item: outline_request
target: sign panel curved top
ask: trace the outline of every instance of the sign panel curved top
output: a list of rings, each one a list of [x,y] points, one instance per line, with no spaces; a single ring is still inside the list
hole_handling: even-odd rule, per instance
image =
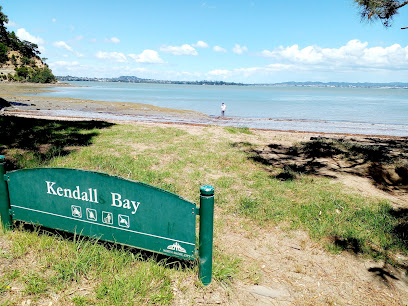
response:
[[[14,219],[37,224],[70,232],[98,238],[102,240],[115,242],[180,258],[190,260],[195,259],[195,224],[198,211],[195,203],[190,202],[177,195],[150,185],[102,173],[68,168],[36,168],[7,172],[6,177],[9,190],[11,211]]]

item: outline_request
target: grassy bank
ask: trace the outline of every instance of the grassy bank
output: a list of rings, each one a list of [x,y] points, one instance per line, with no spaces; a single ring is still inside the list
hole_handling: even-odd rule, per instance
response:
[[[156,125],[117,125],[101,122],[65,122],[7,117],[0,117],[0,154],[6,154],[8,170],[29,167],[68,167],[99,171],[151,184],[178,194],[195,202],[199,201],[199,187],[204,184],[214,185],[216,193],[214,284],[210,286],[227,286],[230,281],[239,280],[251,284],[259,282],[257,268],[240,265],[240,259],[222,252],[217,238],[225,234],[228,219],[233,219],[250,232],[252,224],[265,228],[275,225],[288,231],[295,229],[306,230],[314,240],[322,242],[331,251],[339,253],[345,250],[398,264],[393,253],[408,255],[405,235],[407,213],[392,208],[388,202],[365,197],[345,189],[343,185],[330,178],[288,167],[284,167],[261,156],[256,148],[273,145],[273,140],[265,138],[265,134],[244,128],[199,127]],[[82,304],[171,303],[175,297],[175,292],[182,292],[193,286],[198,290],[212,290],[201,286],[196,279],[197,267],[174,264],[151,255],[74,236],[66,238],[37,229],[22,229],[0,234],[2,270],[0,274],[0,298],[7,303],[17,303],[28,297],[38,302],[57,294],[64,301]]]

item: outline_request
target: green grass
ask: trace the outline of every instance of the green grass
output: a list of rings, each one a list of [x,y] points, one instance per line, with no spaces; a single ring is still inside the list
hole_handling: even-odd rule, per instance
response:
[[[369,253],[376,257],[382,257],[387,250],[407,252],[405,241],[395,234],[395,229],[403,220],[399,217],[393,216],[391,208],[387,202],[368,199],[355,194],[344,193],[340,184],[334,184],[328,179],[299,174],[294,175],[294,179],[282,182],[270,176],[273,166],[260,167],[234,146],[226,138],[213,141],[210,130],[206,138],[192,135],[174,128],[168,128],[116,126],[100,132],[102,136],[96,138],[93,145],[62,158],[56,158],[51,162],[51,166],[81,167],[124,176],[158,186],[180,194],[198,202],[198,187],[203,184],[213,184],[216,189],[216,203],[227,211],[236,212],[261,224],[285,222],[291,228],[300,228],[308,230],[314,239],[325,239],[348,249],[352,248],[347,241],[352,241],[354,249],[362,253]],[[352,150],[360,152],[366,156],[374,149],[354,145]],[[241,130],[237,128],[223,128],[229,133]],[[344,149],[346,143],[335,144]]]
[[[90,130],[86,132],[97,136],[92,139],[92,145],[85,146],[65,156],[55,156],[49,160],[47,166],[80,168],[104,172],[125,177],[154,185],[179,194],[198,203],[198,189],[201,184],[212,184],[216,189],[216,204],[227,211],[236,212],[261,224],[285,222],[291,228],[300,228],[308,230],[313,238],[319,239],[324,238],[344,246],[346,240],[357,242],[359,252],[368,253],[376,251],[380,257],[385,250],[406,251],[405,243],[392,232],[402,219],[392,215],[391,207],[386,202],[367,199],[354,194],[343,193],[341,185],[333,184],[331,180],[295,173],[294,179],[283,182],[270,176],[273,166],[260,167],[227,139],[228,133],[246,133],[246,128],[221,128],[226,131],[225,138],[219,137],[217,141],[213,141],[214,132],[208,127],[206,137],[191,135],[182,129],[138,126],[115,125],[107,129]],[[367,156],[373,150],[362,146],[353,145],[352,150]],[[330,150],[345,150],[347,143],[328,143]],[[302,151],[313,151],[316,147],[312,141],[310,145],[302,144]],[[346,242],[345,248],[349,248]]]
[[[225,127],[224,129],[228,132],[234,134],[242,133],[245,134],[253,134],[253,132],[247,127]]]
[[[395,232],[401,222],[405,222],[402,218],[398,217],[387,202],[378,200],[370,200],[355,194],[344,193],[341,185],[331,184],[329,179],[312,179],[307,176],[302,175],[295,181],[278,182],[274,180],[254,181],[260,192],[254,193],[250,196],[244,195],[239,199],[236,211],[240,214],[256,221],[261,225],[267,222],[277,223],[282,222],[290,229],[307,229],[312,237],[318,240],[322,239],[328,243],[330,249],[342,250],[346,249],[360,254],[370,254],[375,258],[384,258],[387,251],[402,252],[408,255],[406,241]]]
[[[38,297],[40,295],[46,293],[48,287],[47,280],[46,278],[37,273],[30,272],[22,278],[23,281],[25,286],[24,293]]]
[[[214,280],[220,283],[225,286],[229,284],[239,273],[241,261],[240,259],[229,256],[226,255],[217,250],[213,255],[215,261],[213,267],[213,276]]]
[[[151,184],[176,193],[195,202],[199,202],[199,186],[206,184],[214,185],[216,193],[216,205],[223,214],[236,214],[261,226],[280,225],[288,230],[299,229],[308,231],[311,237],[325,245],[330,250],[336,252],[346,250],[388,260],[388,252],[408,254],[404,232],[407,217],[396,213],[387,202],[370,199],[344,191],[343,186],[328,179],[294,172],[292,180],[280,181],[271,174],[279,171],[272,165],[256,163],[241,147],[230,141],[230,137],[242,137],[242,145],[248,149],[252,146],[250,141],[259,140],[257,134],[245,128],[225,128],[203,127],[202,135],[191,134],[184,130],[171,127],[157,127],[118,125],[93,127],[89,125],[84,129],[76,128],[74,133],[81,142],[70,141],[68,145],[75,148],[68,150],[65,145],[57,146],[60,153],[46,155],[42,152],[41,158],[35,158],[37,144],[29,150],[7,143],[6,157],[12,159],[16,167],[70,167],[103,172]],[[172,289],[179,279],[196,278],[197,269],[170,269],[166,263],[153,258],[145,259],[139,254],[117,247],[107,247],[98,241],[75,237],[70,240],[58,236],[41,233],[37,230],[28,231],[21,230],[0,234],[0,238],[11,241],[11,249],[2,255],[8,261],[18,260],[24,262],[29,256],[37,265],[21,269],[11,269],[0,276],[0,295],[10,295],[8,287],[16,283],[24,286],[24,294],[31,296],[50,296],[54,292],[67,292],[76,288],[80,283],[92,284],[85,295],[70,295],[65,297],[65,301],[78,305],[97,304],[169,304],[174,300]],[[214,282],[226,286],[235,279],[246,279],[239,259],[223,253],[216,247],[214,251]],[[223,234],[222,222],[216,222],[215,236]],[[61,132],[66,139],[73,131],[67,128]],[[354,147],[362,153],[366,154],[368,148]],[[83,140],[79,135],[85,135]]]
[[[20,270],[9,270],[2,278],[0,289],[0,294],[9,291],[12,284],[23,287],[24,296],[36,300],[54,294],[71,290],[82,283],[93,284],[86,296],[72,296],[66,297],[66,301],[78,304],[107,304],[112,305],[135,304],[170,304],[173,298],[171,280],[176,274],[187,277],[192,271],[186,274],[180,270],[167,268],[165,261],[159,261],[152,257],[147,259],[139,253],[135,253],[122,247],[112,245],[107,247],[96,240],[73,235],[71,239],[48,233],[41,230],[26,230],[20,227],[19,231],[5,233],[1,237],[11,240],[12,246],[7,256],[11,263],[20,260],[23,265]],[[20,245],[26,246],[23,250]]]
[[[130,272],[128,269],[119,271],[113,274],[109,272],[101,275],[102,280],[95,290],[96,294],[96,299],[104,304],[117,305],[140,303],[141,304],[149,303],[154,304],[169,304],[173,297],[171,282],[170,272],[166,269],[164,264],[158,263],[154,260],[150,260],[145,262],[137,267],[137,272]]]

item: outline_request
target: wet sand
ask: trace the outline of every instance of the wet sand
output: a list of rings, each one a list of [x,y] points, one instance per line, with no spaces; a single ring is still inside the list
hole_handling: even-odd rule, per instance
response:
[[[309,130],[303,130],[299,128],[305,126],[305,122],[299,122],[299,120],[259,119],[228,117],[214,117],[195,111],[171,109],[140,103],[86,100],[82,99],[51,97],[42,97],[37,94],[48,91],[52,91],[52,87],[73,86],[65,83],[49,84],[15,83],[0,82],[0,97],[10,102],[13,106],[1,109],[2,115],[7,115],[70,120],[103,120],[116,123],[123,122],[175,123],[180,124],[203,125],[233,126],[238,127],[254,127],[261,130],[271,130],[302,133],[311,133],[338,135],[366,135],[386,137],[387,133],[373,133],[368,130],[366,134],[361,126],[350,126],[347,132],[341,132],[344,128],[344,124],[329,123],[322,121],[311,121],[306,123],[310,125]],[[395,137],[406,136],[396,132]],[[330,124],[330,129],[326,128]],[[269,128],[272,126],[277,128]]]
[[[11,103],[13,105],[3,110],[9,114],[31,114],[39,116],[52,116],[53,114],[57,117],[74,117],[107,119],[112,118],[119,120],[125,116],[129,117],[131,116],[154,117],[199,118],[204,119],[208,117],[207,115],[192,111],[176,110],[167,108],[163,108],[141,103],[130,103],[98,101],[90,100],[68,98],[46,97],[41,97],[36,94],[47,91],[54,86],[70,86],[72,85],[62,83],[54,84],[24,84],[0,83],[0,96]]]

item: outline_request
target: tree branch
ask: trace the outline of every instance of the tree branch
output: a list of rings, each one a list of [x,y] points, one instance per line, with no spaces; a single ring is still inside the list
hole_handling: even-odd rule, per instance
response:
[[[408,4],[408,1],[404,1],[404,2],[400,4],[400,5],[395,8],[398,9]]]

